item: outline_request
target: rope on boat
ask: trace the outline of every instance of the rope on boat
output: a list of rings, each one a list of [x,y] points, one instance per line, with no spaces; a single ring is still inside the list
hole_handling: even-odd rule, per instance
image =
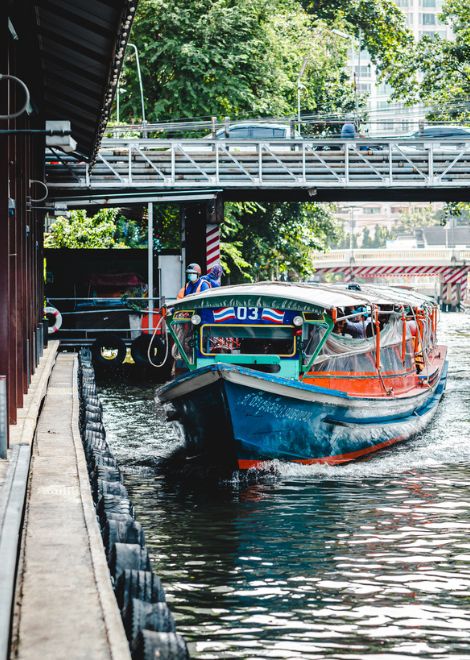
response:
[[[157,323],[148,346],[147,353],[147,357],[150,364],[155,368],[160,368],[164,366],[168,357],[169,349],[169,342],[168,335],[166,327],[165,317],[162,315]],[[165,351],[163,360],[159,363],[154,363],[151,356],[151,352],[152,346],[159,329],[161,325],[163,331],[165,347]],[[164,322],[164,325],[161,323]]]
[[[426,353],[424,345],[424,328],[422,332],[420,330],[420,326],[417,319],[415,311],[412,306],[411,309],[416,326],[418,338],[419,338],[421,346],[421,351],[415,352],[415,357],[421,353],[423,360],[424,364],[424,368],[427,369],[429,375],[430,370],[429,369],[429,364]],[[429,381],[424,381],[424,384],[431,388]],[[427,314],[427,308],[426,311],[426,316]]]

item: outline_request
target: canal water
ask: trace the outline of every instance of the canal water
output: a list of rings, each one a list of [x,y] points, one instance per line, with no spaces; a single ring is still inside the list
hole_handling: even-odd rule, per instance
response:
[[[109,442],[124,471],[125,481],[146,534],[154,569],[162,578],[180,632],[185,636],[194,658],[321,658],[353,660],[449,659],[470,657],[470,316],[443,314],[440,337],[448,343],[450,367],[447,392],[430,427],[421,436],[362,461],[340,467],[272,465],[272,472],[249,484],[239,480],[224,483],[181,476],[165,458],[181,444],[178,427],[164,423],[164,413],[154,405],[154,387],[127,383],[101,385]]]

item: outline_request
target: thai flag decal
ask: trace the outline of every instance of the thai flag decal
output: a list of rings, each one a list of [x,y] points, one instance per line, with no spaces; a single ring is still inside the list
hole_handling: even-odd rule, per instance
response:
[[[235,309],[232,307],[223,307],[225,308],[220,308],[216,310],[213,310],[213,316],[215,322],[222,322],[234,319],[236,318]]]
[[[284,312],[282,311],[270,308],[263,308],[261,318],[264,321],[268,321],[273,323],[282,324],[284,320]]]

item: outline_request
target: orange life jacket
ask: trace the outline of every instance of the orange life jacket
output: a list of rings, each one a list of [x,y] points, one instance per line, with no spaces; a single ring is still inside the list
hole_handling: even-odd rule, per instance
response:
[[[177,299],[181,299],[185,297],[187,295],[186,292],[186,287],[188,286],[189,282],[183,286],[180,290],[177,295]],[[209,288],[212,288],[210,282],[201,278],[200,277],[200,281],[194,293],[200,293],[203,281],[207,283]]]

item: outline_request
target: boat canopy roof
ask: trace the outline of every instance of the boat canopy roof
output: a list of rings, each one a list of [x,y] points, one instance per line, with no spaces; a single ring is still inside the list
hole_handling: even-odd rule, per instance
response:
[[[400,305],[418,307],[429,305],[433,303],[431,298],[406,289],[377,285],[359,284],[360,290],[349,288],[347,284],[333,284],[269,282],[228,286],[207,290],[202,293],[189,295],[175,303],[175,309],[233,307],[241,306],[250,307],[268,307],[306,311],[327,311],[335,308],[354,307],[365,305]]]

